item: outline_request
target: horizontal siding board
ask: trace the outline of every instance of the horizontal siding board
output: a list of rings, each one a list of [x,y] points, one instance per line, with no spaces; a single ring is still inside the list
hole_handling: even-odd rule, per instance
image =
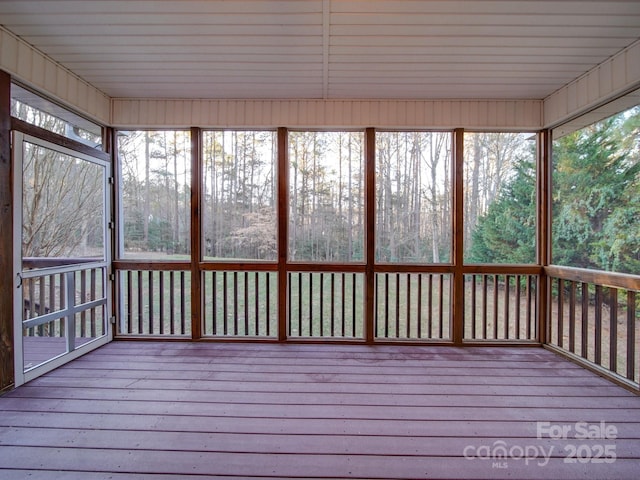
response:
[[[480,14],[484,15],[495,14],[526,15],[535,15],[545,11],[552,12],[554,16],[573,16],[578,14],[595,16],[609,14],[613,11],[620,15],[633,15],[638,13],[637,5],[633,5],[634,1],[620,0],[607,0],[607,2],[581,2],[579,14],[576,10],[575,2],[560,2],[552,0],[537,0],[533,2],[523,1],[484,1],[470,0],[453,2],[446,0],[417,1],[413,0],[399,0],[372,2],[368,0],[343,0],[332,3],[331,11],[335,13],[354,13],[366,11],[371,14],[385,14],[401,12],[412,15],[417,14],[441,14],[445,13]]]
[[[436,101],[398,101],[394,100],[376,101],[333,100],[329,101],[292,100],[286,101],[262,100],[198,100],[198,108],[188,108],[192,100],[113,99],[114,125],[121,127],[150,126],[172,126],[195,125],[205,127],[228,126],[246,127],[257,126],[322,127],[338,126],[362,128],[367,126],[382,127],[451,128],[456,127],[479,128],[537,129],[541,123],[541,102],[533,100],[469,101]],[[216,112],[211,118],[207,112]]]
[[[0,26],[1,49],[0,62],[0,67],[22,82],[41,90],[43,94],[48,95],[66,105],[102,123],[108,124],[110,120],[110,99],[104,94],[59,65],[28,44]],[[96,96],[96,101],[91,101],[89,91],[93,91]]]
[[[621,94],[640,85],[640,40],[630,46],[591,70],[584,75],[568,84],[547,97],[544,101],[544,126],[556,126],[564,121],[576,116],[614,99]]]

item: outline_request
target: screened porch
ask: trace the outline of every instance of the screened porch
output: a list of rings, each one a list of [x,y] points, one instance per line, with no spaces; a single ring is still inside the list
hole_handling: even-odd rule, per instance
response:
[[[0,476],[32,478],[638,478],[640,460],[640,154],[640,3],[632,1],[398,1],[394,0],[226,1],[20,1],[0,2],[0,393]]]

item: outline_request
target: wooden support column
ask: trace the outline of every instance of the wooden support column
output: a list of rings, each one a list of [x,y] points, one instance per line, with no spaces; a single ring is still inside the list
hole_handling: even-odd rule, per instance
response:
[[[202,132],[200,128],[192,127],[190,131],[191,137],[191,253],[191,323],[192,339],[196,340],[202,338],[202,318],[201,273],[200,269],[201,253],[201,234],[200,227],[201,223],[202,171]]]
[[[464,329],[464,272],[463,268],[464,256],[464,181],[463,177],[464,165],[464,129],[460,128],[454,130],[453,139],[453,159],[454,163],[453,178],[454,191],[453,196],[453,260],[454,264],[453,283],[453,294],[452,339],[456,345],[462,345]]]
[[[375,289],[375,200],[375,128],[366,128],[365,133],[365,220],[366,230],[365,234],[366,250],[365,294],[364,336],[366,343],[373,343],[375,335],[374,307],[375,297],[374,293]]]
[[[289,217],[288,184],[289,186],[288,175],[289,168],[288,159],[288,132],[286,128],[280,127],[277,132],[277,153],[278,151],[277,170],[278,174],[277,193],[278,242],[278,341],[285,341],[287,338],[287,292],[288,274],[287,270],[288,252],[288,221]]]
[[[117,286],[117,276],[113,267],[113,261],[118,258],[119,229],[117,220],[119,216],[119,202],[118,171],[119,167],[117,151],[117,144],[115,130],[111,127],[103,127],[103,145],[106,153],[110,155],[110,160],[109,175],[113,180],[109,184],[109,198],[111,202],[110,217],[107,221],[111,224],[107,231],[107,240],[110,251],[109,258],[111,262],[107,269],[107,277],[115,279],[107,284],[111,292],[111,311],[110,315],[119,318],[118,311],[119,300],[117,296],[119,290]],[[116,319],[116,323],[111,325],[113,337],[118,333],[118,324]],[[110,317],[108,321],[112,321]]]
[[[550,130],[546,129],[538,133],[537,164],[537,244],[538,248],[537,261],[543,267],[539,282],[538,303],[538,338],[541,343],[547,343],[547,326],[549,322],[549,304],[550,284],[545,268],[551,264],[551,212],[552,204],[551,200],[552,176],[552,135]]]
[[[14,354],[13,309],[14,282],[13,273],[13,209],[12,186],[11,139],[11,102],[10,98],[11,78],[6,72],[0,71],[0,391],[11,388],[14,383]]]

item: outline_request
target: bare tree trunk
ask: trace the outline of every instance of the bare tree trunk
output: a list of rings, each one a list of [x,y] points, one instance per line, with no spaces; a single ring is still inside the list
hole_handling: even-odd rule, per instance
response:
[[[174,224],[173,233],[173,242],[172,250],[175,252],[178,248],[180,241],[180,223],[179,200],[179,194],[178,164],[177,159],[178,155],[177,132],[174,130],[173,139],[173,169],[174,179],[173,198],[174,196],[173,209],[174,215],[173,220]]]
[[[145,179],[144,198],[143,221],[143,240],[146,248],[149,249],[149,226],[150,204],[150,148],[151,139],[148,130],[145,134]]]

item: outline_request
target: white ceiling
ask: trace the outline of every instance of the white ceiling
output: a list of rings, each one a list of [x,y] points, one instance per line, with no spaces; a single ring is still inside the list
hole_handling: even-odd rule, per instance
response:
[[[511,98],[542,99],[640,38],[640,1],[516,0],[210,0],[32,0],[4,1],[0,1],[0,24],[110,96],[142,98],[283,99],[362,99]]]

